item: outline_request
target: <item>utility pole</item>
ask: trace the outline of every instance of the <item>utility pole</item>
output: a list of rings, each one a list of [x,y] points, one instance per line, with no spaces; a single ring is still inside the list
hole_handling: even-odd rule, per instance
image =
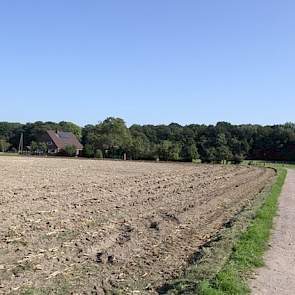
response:
[[[20,141],[19,144],[19,148],[18,153],[21,154],[23,153],[23,144],[24,146],[23,137],[23,133],[21,133]]]

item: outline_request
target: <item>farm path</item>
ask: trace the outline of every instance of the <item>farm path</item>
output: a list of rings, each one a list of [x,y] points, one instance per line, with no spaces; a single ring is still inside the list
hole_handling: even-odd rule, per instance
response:
[[[295,170],[288,170],[288,174],[283,189],[280,199],[279,208],[279,213],[275,223],[275,227],[270,245],[271,246],[266,255],[265,259],[266,263],[265,267],[259,269],[255,278],[251,283],[252,293],[254,295],[260,295],[265,294],[269,295],[273,294],[288,295],[294,294],[295,286],[295,226],[294,228],[295,220]]]

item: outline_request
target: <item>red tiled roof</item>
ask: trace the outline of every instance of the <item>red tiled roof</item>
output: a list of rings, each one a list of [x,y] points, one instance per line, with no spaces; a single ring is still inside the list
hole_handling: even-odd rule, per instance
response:
[[[48,130],[47,133],[57,147],[57,148],[62,149],[63,149],[67,146],[74,146],[77,148],[75,149],[81,150],[83,149],[83,145],[81,144],[73,133],[69,132],[64,132],[58,131],[56,132],[52,130]]]

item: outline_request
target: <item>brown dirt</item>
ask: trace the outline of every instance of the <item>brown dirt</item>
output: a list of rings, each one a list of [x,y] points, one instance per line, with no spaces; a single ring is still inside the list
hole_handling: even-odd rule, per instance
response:
[[[122,290],[122,294],[132,294],[155,293],[155,288],[170,279],[179,276],[196,250],[226,222],[261,191],[274,175],[274,171],[260,168],[234,166],[149,163],[81,160],[7,157],[0,157],[0,293],[6,294],[13,292],[19,295],[27,289],[27,294],[104,294],[111,290]]]
[[[252,294],[255,295],[291,295],[295,294],[295,232],[294,228],[295,220],[295,170],[289,170],[280,199],[279,208],[279,214],[276,220],[269,251],[266,254],[265,259],[266,265],[257,271],[256,278],[251,281]]]

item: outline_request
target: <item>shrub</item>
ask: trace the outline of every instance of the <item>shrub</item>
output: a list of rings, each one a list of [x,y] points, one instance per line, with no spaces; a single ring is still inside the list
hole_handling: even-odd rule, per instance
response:
[[[94,157],[94,149],[92,145],[88,144],[87,143],[84,147],[83,151],[83,155],[86,157],[90,157],[88,158]]]
[[[190,144],[192,145],[184,145],[182,149],[182,160],[185,161],[193,162],[195,160],[199,159],[199,155],[198,150],[195,144]]]
[[[10,143],[3,139],[0,139],[0,151],[2,152],[6,152],[10,147]]]
[[[104,158],[103,157],[103,154],[101,150],[99,149],[98,148],[95,152],[95,158],[100,159]]]
[[[243,155],[235,154],[232,159],[232,162],[235,164],[241,164],[242,163],[244,159]]]
[[[42,154],[46,153],[48,148],[46,144],[47,143],[42,142],[38,142],[32,141],[31,144],[31,153],[34,154]]]
[[[65,146],[65,147],[63,151],[65,154],[66,155],[70,157],[72,157],[76,156],[76,147],[73,145],[69,145]]]

